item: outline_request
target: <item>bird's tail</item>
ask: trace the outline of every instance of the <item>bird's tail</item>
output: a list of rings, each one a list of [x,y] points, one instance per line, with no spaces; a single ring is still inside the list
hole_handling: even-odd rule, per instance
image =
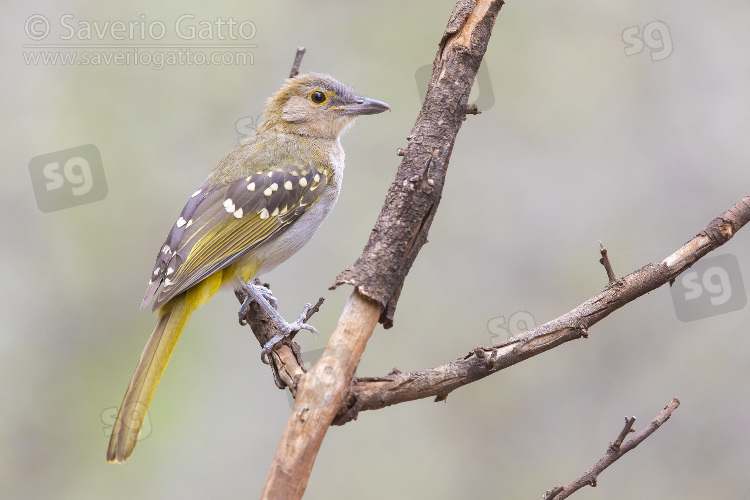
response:
[[[181,333],[193,311],[200,304],[187,297],[189,291],[175,297],[160,309],[158,320],[144,350],[121,405],[113,428],[107,452],[107,462],[124,462],[133,452],[147,412],[155,391]]]

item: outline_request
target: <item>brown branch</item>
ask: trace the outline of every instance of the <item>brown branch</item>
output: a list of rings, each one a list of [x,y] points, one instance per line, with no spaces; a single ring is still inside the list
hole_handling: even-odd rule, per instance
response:
[[[390,326],[404,279],[426,238],[441,196],[445,175],[455,139],[465,116],[469,95],[503,0],[458,0],[439,46],[426,99],[412,131],[411,140],[367,245],[358,261],[338,278],[337,284],[348,283],[355,287],[321,358],[299,382],[295,405],[280,442],[261,498],[297,499],[304,493],[315,458],[328,428],[341,407],[366,344],[379,320]]]
[[[422,109],[409,137],[409,142],[395,179],[388,191],[385,202],[361,256],[337,278],[334,287],[347,283],[356,286],[361,294],[379,303],[384,310],[379,321],[388,329],[392,325],[396,306],[405,278],[422,246],[427,240],[427,235],[440,201],[449,161],[457,134],[467,113],[469,95],[498,13],[503,4],[502,0],[460,0],[455,7],[441,41],[433,65],[433,72]]]
[[[431,397],[441,400],[456,389],[565,343],[588,335],[588,329],[624,305],[672,280],[699,259],[726,242],[750,220],[750,196],[744,198],[711,222],[691,240],[661,262],[649,264],[614,282],[610,282],[601,292],[567,313],[541,326],[534,328],[494,346],[478,347],[459,359],[441,366],[421,371],[392,373],[384,377],[356,378],[346,401],[346,408],[333,423],[339,425],[356,418],[360,411],[378,409],[402,402]]]
[[[292,67],[290,71],[289,78],[295,78],[299,73],[299,69],[304,55],[307,50],[303,47],[298,47]]]
[[[624,439],[628,433],[634,432],[633,427],[636,417],[626,417],[626,425],[615,442],[610,444],[606,453],[595,465],[576,479],[564,487],[556,487],[546,492],[543,500],[562,500],[586,485],[596,487],[598,475],[625,454],[635,448],[669,419],[680,403],[676,397],[670,402],[649,425],[623,444]]]
[[[292,413],[283,434],[262,495],[264,499],[286,498],[293,499],[300,498],[304,492],[318,451],[327,430],[337,411],[342,405],[342,399],[350,384],[364,348],[376,325],[380,314],[380,307],[374,302],[362,296],[355,290],[350,297],[322,357],[297,384],[297,395]]]

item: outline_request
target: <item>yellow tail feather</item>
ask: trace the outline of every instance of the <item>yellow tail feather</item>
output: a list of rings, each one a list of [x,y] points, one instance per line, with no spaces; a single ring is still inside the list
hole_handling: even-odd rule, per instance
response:
[[[159,318],[145,347],[119,410],[112,432],[107,452],[107,462],[124,462],[133,452],[144,421],[145,416],[159,382],[181,333],[194,310],[209,299],[217,291],[222,280],[222,272],[218,271],[185,292],[173,298],[159,310]]]

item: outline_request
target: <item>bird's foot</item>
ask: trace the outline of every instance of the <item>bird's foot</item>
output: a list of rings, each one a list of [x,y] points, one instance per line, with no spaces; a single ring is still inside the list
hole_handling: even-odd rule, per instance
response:
[[[271,352],[275,345],[282,341],[283,339],[291,336],[302,329],[308,330],[315,334],[316,338],[318,338],[318,331],[311,325],[305,323],[308,313],[312,308],[311,304],[307,303],[299,317],[294,323],[287,323],[279,316],[283,324],[278,324],[282,331],[282,333],[278,333],[267,342],[262,349],[261,354],[261,360],[267,364],[267,355]]]
[[[308,330],[318,336],[317,330],[312,326],[306,323],[309,311],[312,309],[312,305],[307,303],[298,319],[294,323],[289,323],[284,320],[276,310],[277,301],[269,289],[258,282],[254,283],[250,282],[246,283],[240,280],[241,286],[248,293],[248,297],[241,306],[239,311],[240,323],[243,324],[249,305],[252,301],[256,301],[278,327],[280,332],[272,337],[263,347],[261,353],[261,359],[263,363],[268,364],[267,356],[276,345],[284,339],[292,336],[302,329]]]

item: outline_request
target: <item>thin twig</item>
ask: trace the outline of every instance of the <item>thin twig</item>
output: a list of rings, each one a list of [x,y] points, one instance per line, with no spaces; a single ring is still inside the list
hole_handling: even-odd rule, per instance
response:
[[[320,308],[324,302],[324,297],[320,297],[317,302],[307,313],[305,317],[305,322],[309,320],[314,314],[320,311]]]
[[[602,256],[599,262],[604,266],[608,277],[610,285],[618,280],[614,272],[607,254],[607,250],[600,240],[600,252]]]
[[[304,55],[307,50],[303,47],[298,47],[292,67],[288,78],[295,78],[299,73],[299,69]]]
[[[595,465],[576,479],[564,487],[559,486],[547,491],[544,496],[543,500],[563,500],[584,486],[589,485],[593,487],[597,486],[597,479],[599,474],[625,454],[633,449],[646,439],[670,418],[672,414],[680,404],[678,397],[674,399],[643,429],[626,442],[622,443],[628,433],[633,432],[632,427],[635,421],[635,417],[626,417],[626,424],[615,442],[610,444],[606,453]]]
[[[619,449],[627,435],[628,434],[635,431],[633,428],[636,418],[634,417],[625,417],[625,424],[620,434],[615,441],[615,442],[610,444],[610,448]]]

